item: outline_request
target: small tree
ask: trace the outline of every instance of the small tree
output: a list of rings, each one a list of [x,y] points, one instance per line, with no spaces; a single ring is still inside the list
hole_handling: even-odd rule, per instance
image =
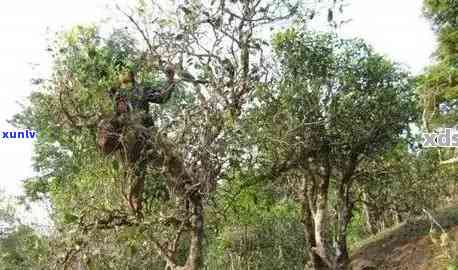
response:
[[[280,65],[279,79],[274,86],[260,89],[257,94],[258,105],[252,112],[252,126],[256,125],[257,140],[256,147],[263,165],[271,167],[271,176],[283,174],[288,182],[295,184],[297,198],[302,207],[303,220],[311,265],[313,269],[347,269],[349,262],[346,238],[348,225],[351,220],[354,204],[353,189],[359,180],[358,176],[362,162],[372,159],[391,147],[412,119],[413,98],[408,75],[382,56],[375,53],[370,47],[360,40],[342,40],[330,34],[301,33],[295,30],[289,30],[274,37],[275,52],[278,57]]]

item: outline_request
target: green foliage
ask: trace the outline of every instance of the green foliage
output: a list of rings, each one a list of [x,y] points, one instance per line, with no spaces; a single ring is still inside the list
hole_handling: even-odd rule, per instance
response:
[[[209,269],[267,269],[271,270],[278,269],[303,269],[306,259],[304,231],[300,221],[300,215],[297,211],[296,203],[287,198],[278,187],[255,182],[248,174],[242,178],[235,178],[224,184],[222,188],[223,192],[217,195],[219,205],[218,209],[225,209],[224,214],[219,219],[209,222],[215,226],[213,233],[209,235],[209,243],[206,264]]]
[[[422,214],[424,209],[435,209],[445,206],[454,195],[450,188],[454,185],[456,177],[456,170],[439,165],[438,151],[430,150],[413,150],[409,144],[401,141],[397,147],[372,162],[364,164],[359,181],[363,182],[359,195],[361,199],[361,210],[365,215],[365,222],[361,224],[365,227],[365,232],[371,234],[379,232],[404,220]]]
[[[22,224],[17,212],[17,204],[0,193],[0,270],[40,269],[47,269],[46,267],[48,260],[48,238],[35,231],[32,227]]]
[[[31,228],[25,225],[21,225],[16,227],[14,231],[9,233],[5,236],[0,237],[0,269],[3,270],[36,269],[47,269],[46,265],[48,261],[47,254],[48,244],[47,239],[39,235]]]
[[[274,41],[274,46],[282,65],[282,78],[278,88],[279,98],[269,96],[276,102],[268,108],[272,111],[276,103],[280,106],[275,113],[277,118],[275,129],[308,131],[312,133],[318,133],[320,137],[310,138],[300,135],[296,144],[305,143],[316,138],[321,141],[314,147],[332,147],[333,159],[344,159],[356,148],[360,148],[358,152],[371,157],[381,150],[390,147],[409,122],[414,120],[414,98],[408,74],[382,56],[375,53],[367,44],[359,40],[341,40],[330,34],[299,33],[289,29],[286,33],[277,35]]]
[[[455,125],[457,121],[456,103],[458,96],[458,22],[457,18],[458,8],[458,3],[453,0],[424,0],[425,15],[430,18],[437,33],[438,39],[438,48],[436,52],[437,63],[430,66],[425,73],[419,76],[419,91],[423,98],[424,102],[423,106],[424,112],[424,124],[427,129],[445,125]],[[429,127],[430,123],[433,126]]]
[[[23,112],[15,116],[12,122],[17,126],[37,130],[39,135],[35,142],[34,167],[38,173],[37,177],[25,181],[25,187],[29,200],[50,199],[53,206],[53,219],[56,226],[62,233],[54,239],[51,249],[52,254],[49,266],[54,265],[58,268],[63,259],[75,250],[87,249],[82,254],[88,258],[79,258],[99,269],[107,269],[102,263],[112,261],[113,268],[117,261],[110,256],[105,257],[97,253],[102,249],[109,249],[113,256],[127,257],[127,244],[114,237],[88,248],[87,243],[93,241],[86,233],[82,235],[78,226],[83,222],[91,223],[95,220],[109,216],[107,213],[125,208],[122,196],[123,183],[121,177],[121,169],[109,158],[102,157],[95,148],[96,125],[100,119],[112,113],[112,106],[108,91],[111,87],[117,86],[119,74],[128,69],[135,69],[148,83],[157,83],[157,78],[153,76],[142,76],[145,67],[135,47],[135,42],[123,31],[116,31],[107,38],[100,37],[97,28],[92,26],[85,27],[79,26],[57,36],[52,48],[54,60],[53,78],[39,87],[41,88],[32,94],[29,100],[30,106],[24,108]],[[133,249],[141,249],[142,239],[131,245]],[[111,248],[111,243],[117,243],[124,248],[117,250],[118,246]],[[102,236],[102,232],[90,235],[95,239]],[[148,260],[149,265],[156,263]],[[140,267],[130,269],[145,269]]]
[[[256,128],[252,136],[257,138],[256,145],[262,149],[263,158],[274,162],[284,160],[301,160],[311,157],[319,162],[329,157],[332,167],[343,168],[350,157],[354,155],[371,159],[396,144],[400,134],[406,130],[408,122],[416,120],[415,97],[412,91],[412,85],[407,73],[381,55],[376,54],[369,46],[360,40],[344,40],[328,34],[301,33],[294,30],[289,30],[276,36],[273,43],[281,65],[281,78],[274,87],[259,87],[255,97],[259,105],[253,109],[249,119],[249,125]]]
[[[456,15],[458,12],[458,3],[453,0],[424,0],[424,7],[425,15],[431,19],[436,26],[441,27],[448,24],[454,27],[458,27],[458,21]]]

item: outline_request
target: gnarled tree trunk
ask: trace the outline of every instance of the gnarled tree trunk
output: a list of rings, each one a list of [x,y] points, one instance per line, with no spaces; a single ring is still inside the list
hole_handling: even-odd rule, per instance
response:
[[[350,262],[347,244],[347,231],[348,225],[351,219],[351,213],[353,205],[350,199],[350,192],[351,182],[348,176],[343,177],[341,181],[339,181],[336,194],[337,198],[337,207],[336,230],[334,236],[330,233],[329,209],[328,200],[330,177],[325,174],[316,174],[311,177],[303,177],[302,182],[301,195],[299,198],[302,208],[304,229],[306,238],[309,262],[305,269],[322,270],[348,270],[350,267]]]

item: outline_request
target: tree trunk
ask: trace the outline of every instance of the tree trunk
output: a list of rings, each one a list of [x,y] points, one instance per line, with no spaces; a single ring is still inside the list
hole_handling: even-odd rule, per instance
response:
[[[309,194],[306,180],[304,178],[300,199],[302,208],[304,229],[307,245],[309,262],[305,269],[322,270],[348,270],[350,266],[350,262],[347,244],[347,229],[351,219],[351,214],[353,207],[350,197],[349,191],[350,181],[343,181],[339,186],[336,194],[338,203],[337,208],[337,228],[335,236],[335,247],[331,246],[332,240],[329,230],[328,207],[329,178],[321,177],[317,189],[309,189],[317,193],[313,195]],[[316,201],[309,198],[316,196]]]
[[[202,199],[200,195],[194,194],[189,199],[190,203],[190,207],[192,212],[191,220],[190,233],[190,238],[189,249],[187,258],[186,262],[184,266],[179,266],[175,265],[171,266],[166,266],[166,270],[197,270],[202,269],[203,263],[203,258],[202,254],[204,233],[203,224],[204,226],[203,210]]]
[[[351,177],[356,167],[356,163],[353,162],[347,171],[343,176],[337,187],[336,197],[337,201],[337,218],[336,241],[336,245],[335,250],[336,252],[334,265],[336,270],[345,270],[349,269],[350,265],[350,260],[348,252],[347,241],[347,232],[348,226],[350,222],[353,208],[353,203],[351,199],[351,193],[352,179]]]
[[[302,221],[304,225],[304,231],[307,248],[307,257],[309,258],[309,262],[305,265],[305,269],[322,270],[333,270],[330,266],[330,261],[328,260],[329,250],[327,246],[329,242],[328,235],[326,231],[327,209],[327,184],[325,179],[320,186],[320,191],[324,191],[319,193],[316,203],[316,210],[315,215],[312,210],[315,206],[308,196],[307,180],[304,177],[302,184],[302,190],[299,199],[301,203],[303,216]]]
[[[339,202],[338,205],[337,227],[336,238],[336,246],[335,269],[338,270],[347,270],[349,266],[350,262],[348,251],[347,242],[347,230],[351,217],[352,207],[348,197],[349,196],[343,183],[339,189],[337,198]]]
[[[325,270],[329,269],[326,264],[321,258],[314,250],[316,249],[315,228],[313,220],[313,216],[308,203],[308,200],[302,200],[303,221],[304,227],[304,232],[306,243],[307,254],[306,254],[309,259],[309,263],[305,267],[306,270],[310,268],[316,270]]]
[[[362,191],[363,199],[363,204],[362,202],[363,208],[363,215],[364,215],[366,231],[374,235],[378,232],[377,222],[374,218],[374,214],[367,202],[369,199],[369,197],[366,191]]]
[[[202,197],[197,192],[189,197],[189,206],[192,212],[189,229],[190,234],[189,249],[186,261],[184,265],[177,265],[176,258],[177,254],[173,254],[168,260],[164,270],[198,270],[202,269],[203,265],[203,256],[202,254],[203,250],[204,228],[204,222]]]
[[[204,232],[204,223],[203,210],[202,199],[200,195],[195,194],[190,197],[190,206],[193,212],[191,219],[191,234],[190,247],[185,270],[197,270],[201,269],[203,263],[202,252]]]
[[[317,190],[316,203],[316,208],[315,213],[313,217],[314,225],[315,242],[315,246],[313,250],[320,258],[322,262],[324,262],[327,267],[332,269],[334,255],[331,248],[331,239],[329,234],[328,203],[329,181],[330,181],[329,176],[320,176]],[[326,268],[319,268],[322,269],[328,269]]]

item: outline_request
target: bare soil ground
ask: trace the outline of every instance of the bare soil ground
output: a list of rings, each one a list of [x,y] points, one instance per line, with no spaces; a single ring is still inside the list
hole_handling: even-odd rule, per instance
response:
[[[360,244],[352,253],[352,265],[354,270],[439,270],[446,269],[446,258],[444,255],[444,251],[440,246],[440,241],[436,241],[440,234],[435,235],[430,233],[431,227],[431,221],[425,217],[420,217],[403,223],[395,227],[385,231]],[[440,223],[453,239],[458,240],[458,206],[441,210],[433,214],[436,220]]]

